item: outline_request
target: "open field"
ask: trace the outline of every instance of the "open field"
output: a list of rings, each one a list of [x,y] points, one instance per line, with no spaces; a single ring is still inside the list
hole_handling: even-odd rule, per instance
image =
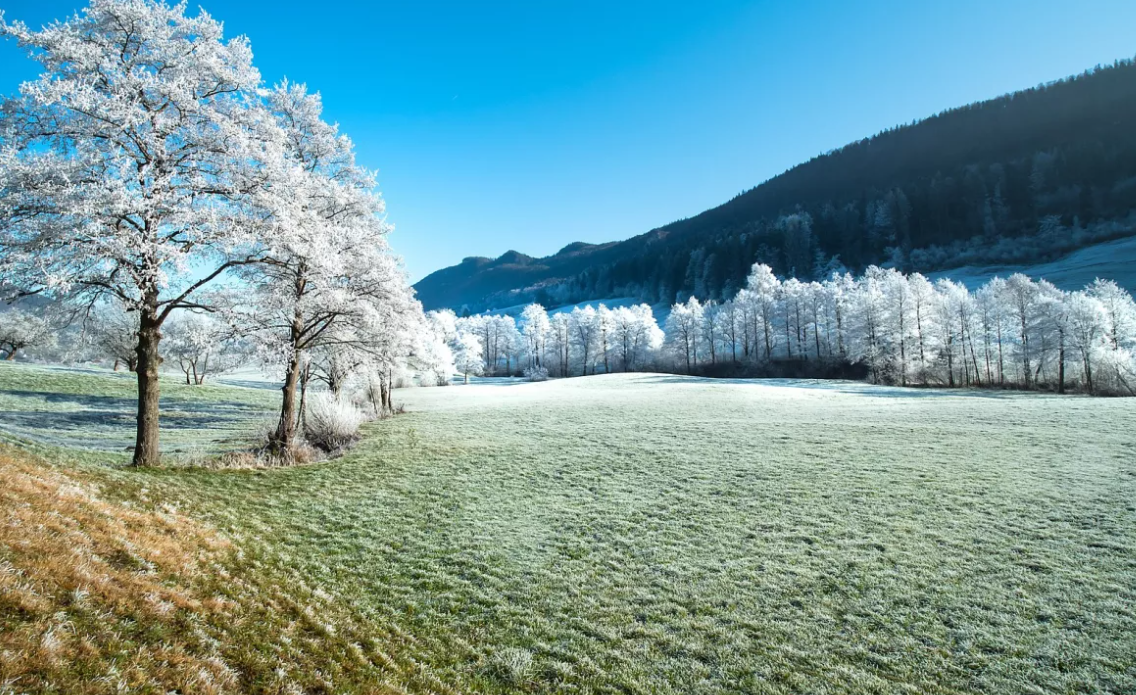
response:
[[[122,452],[134,444],[136,403],[136,376],[131,372],[92,368],[68,368],[0,362],[0,441],[31,442],[44,445],[91,450],[109,453]],[[218,451],[238,447],[264,422],[270,422],[278,403],[279,393],[273,384],[246,379],[221,380],[241,383],[240,387],[227,383],[210,383],[200,386],[188,386],[176,375],[163,376],[162,413],[162,450],[174,454]]]
[[[368,426],[366,439],[344,459],[272,471],[125,470],[114,456],[44,448],[68,472],[102,486],[113,499],[136,508],[171,500],[197,531],[240,549],[233,576],[271,577],[273,589],[245,590],[233,605],[272,597],[273,605],[299,607],[303,620],[245,635],[254,654],[325,651],[289,662],[320,670],[339,692],[382,681],[410,692],[769,692],[950,693],[1133,692],[1136,685],[1136,409],[1129,400],[892,389],[851,383],[711,381],[660,375],[612,375],[543,383],[500,383],[395,392],[409,413]],[[0,369],[0,411],[51,400],[10,394],[28,389],[18,365]],[[219,386],[217,402],[255,406],[272,391]],[[261,662],[222,647],[212,653],[239,674]],[[105,387],[101,377],[75,377],[72,394]]]

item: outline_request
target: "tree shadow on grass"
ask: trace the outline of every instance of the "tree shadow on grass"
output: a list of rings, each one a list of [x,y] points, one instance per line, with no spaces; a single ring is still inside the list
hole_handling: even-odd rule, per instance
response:
[[[123,449],[133,443],[137,399],[107,396],[63,394],[25,391],[2,391],[1,395],[27,400],[27,407],[0,412],[0,430],[21,438],[52,445],[109,451]],[[232,432],[232,430],[269,414],[262,406],[230,401],[186,401],[162,398],[161,428],[166,431]],[[75,409],[55,410],[42,408],[43,403],[58,405],[71,404]]]

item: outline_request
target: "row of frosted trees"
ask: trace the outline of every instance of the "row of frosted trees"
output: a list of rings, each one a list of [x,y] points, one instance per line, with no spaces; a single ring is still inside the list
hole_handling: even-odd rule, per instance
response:
[[[459,318],[450,310],[428,312],[427,318],[437,337],[431,344],[448,346],[450,360],[457,372],[466,375],[507,375],[521,373],[533,379],[638,370],[653,365],[664,337],[648,304],[610,308],[605,305],[576,307],[569,311],[549,313],[539,303],[526,306],[518,320],[508,315],[481,315]]]
[[[673,305],[661,331],[648,305],[614,308],[585,306],[550,314],[539,304],[528,305],[517,319],[507,315],[480,315],[457,319],[451,311],[431,312],[426,317],[436,336],[430,342],[447,350],[436,371],[440,376],[447,368],[467,375],[571,376],[646,369],[687,373],[716,373],[715,367],[733,365],[735,374],[764,373],[758,366],[793,365],[795,374],[831,374],[830,366],[862,365],[873,382],[901,385],[1001,387],[1132,395],[1136,386],[1136,302],[1113,281],[1098,280],[1082,290],[1070,292],[1020,274],[993,279],[972,293],[961,283],[872,266],[860,277],[839,273],[820,283],[778,278],[766,264],[754,264],[745,288],[727,302],[700,302],[696,297]]]
[[[666,324],[666,346],[674,367],[688,373],[722,362],[820,361],[864,364],[872,381],[902,385],[987,386],[1051,389],[1062,393],[1072,388],[1092,393],[1132,394],[1136,384],[1136,307],[1129,293],[1111,281],[1098,280],[1079,292],[1062,291],[1045,280],[1035,281],[1022,274],[993,279],[974,292],[948,279],[933,281],[917,273],[909,275],[872,266],[859,278],[837,273],[822,283],[777,278],[767,265],[756,264],[747,280],[747,286],[728,302],[703,304],[694,298],[673,306]]]

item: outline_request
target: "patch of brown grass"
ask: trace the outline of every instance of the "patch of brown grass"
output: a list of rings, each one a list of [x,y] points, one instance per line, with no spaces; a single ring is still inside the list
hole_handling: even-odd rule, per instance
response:
[[[369,638],[370,631],[326,594],[261,573],[262,564],[216,533],[168,506],[156,507],[134,500],[115,502],[102,497],[94,480],[0,451],[0,693],[154,693],[444,692],[450,690],[411,661],[388,654],[392,649]]]

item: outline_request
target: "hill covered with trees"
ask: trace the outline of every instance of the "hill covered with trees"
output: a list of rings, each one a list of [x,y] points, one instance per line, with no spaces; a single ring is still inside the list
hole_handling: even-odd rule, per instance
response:
[[[1082,247],[1136,234],[1136,65],[1130,59],[1038,87],[947,111],[910,125],[898,127],[813,158],[711,210],[620,242],[599,245],[573,244],[541,260],[511,251],[496,259],[466,258],[461,264],[435,272],[415,286],[424,307],[478,311],[536,301],[553,305],[606,297],[630,297],[651,303],[668,303],[688,297],[726,299],[743,286],[753,262],[767,263],[780,275],[819,280],[838,268],[859,271],[874,263],[907,271],[932,272],[963,266],[1033,263],[1052,260]]]

